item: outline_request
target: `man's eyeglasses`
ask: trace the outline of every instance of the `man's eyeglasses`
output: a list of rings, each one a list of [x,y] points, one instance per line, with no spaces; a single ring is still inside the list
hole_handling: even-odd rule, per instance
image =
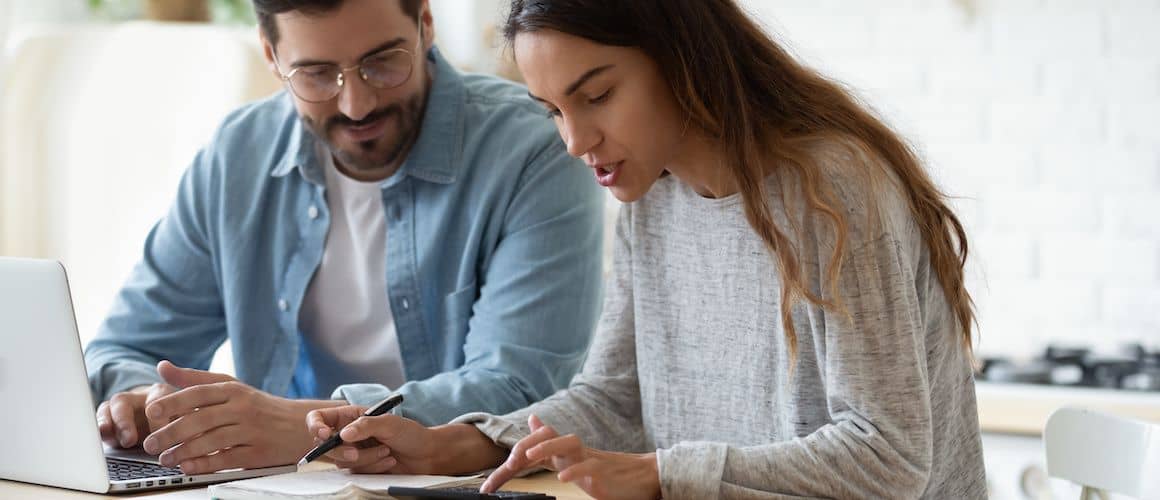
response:
[[[296,68],[283,74],[275,53],[274,61],[283,81],[287,82],[291,92],[304,101],[314,103],[330,101],[339,95],[345,82],[345,74],[356,69],[360,78],[370,86],[380,89],[388,89],[400,86],[410,78],[414,65],[412,52],[404,48],[392,48],[383,50],[365,57],[359,64],[345,68],[332,64],[307,65]],[[415,49],[416,54],[421,51],[422,37],[422,21],[418,25],[418,38]]]

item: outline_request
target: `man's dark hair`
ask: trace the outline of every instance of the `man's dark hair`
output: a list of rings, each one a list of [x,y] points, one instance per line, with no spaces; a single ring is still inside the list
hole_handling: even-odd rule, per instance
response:
[[[253,0],[255,13],[262,31],[273,46],[279,41],[279,34],[275,16],[282,13],[293,11],[299,11],[306,15],[319,14],[331,11],[341,6],[345,0]],[[418,23],[419,10],[422,0],[400,0],[403,12]]]

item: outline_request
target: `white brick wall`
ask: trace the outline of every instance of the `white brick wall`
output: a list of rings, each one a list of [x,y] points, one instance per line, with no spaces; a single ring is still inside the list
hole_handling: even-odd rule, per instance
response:
[[[968,229],[974,251],[967,279],[979,305],[981,330],[980,353],[1032,354],[1050,341],[1108,346],[1135,339],[1160,349],[1160,0],[742,0],[745,5],[806,61],[859,90],[869,103],[920,147],[941,187],[958,198],[953,201]]]

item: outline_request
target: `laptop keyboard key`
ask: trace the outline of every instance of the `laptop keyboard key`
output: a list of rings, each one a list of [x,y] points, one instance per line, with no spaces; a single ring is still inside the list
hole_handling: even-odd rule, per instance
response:
[[[182,476],[183,474],[180,469],[161,466],[162,465],[124,461],[119,459],[109,458],[107,461],[107,470],[111,480],[118,481],[148,478],[178,476]]]

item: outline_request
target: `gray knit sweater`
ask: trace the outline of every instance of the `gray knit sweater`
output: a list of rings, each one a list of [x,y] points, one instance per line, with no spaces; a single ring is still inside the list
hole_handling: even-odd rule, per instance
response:
[[[850,316],[801,302],[792,310],[799,351],[792,371],[779,314],[779,273],[767,250],[746,221],[740,195],[706,200],[672,176],[661,179],[642,200],[622,207],[616,230],[613,275],[608,284],[602,322],[584,368],[568,388],[531,407],[500,417],[473,413],[456,420],[473,424],[497,443],[509,447],[528,433],[526,418],[532,412],[563,434],[575,433],[591,448],[630,452],[657,452],[663,494],[666,499],[837,498],[985,498],[984,470],[971,371],[959,329],[930,266],[928,252],[900,194],[891,182],[873,183],[854,173],[852,155],[831,152],[827,160],[837,184],[835,195],[847,210],[851,238],[840,275],[840,295]],[[823,218],[799,217],[806,236],[796,242],[809,287],[820,294],[833,242]],[[772,175],[767,183],[776,221],[788,229],[787,205],[795,206],[792,183],[782,185]]]

